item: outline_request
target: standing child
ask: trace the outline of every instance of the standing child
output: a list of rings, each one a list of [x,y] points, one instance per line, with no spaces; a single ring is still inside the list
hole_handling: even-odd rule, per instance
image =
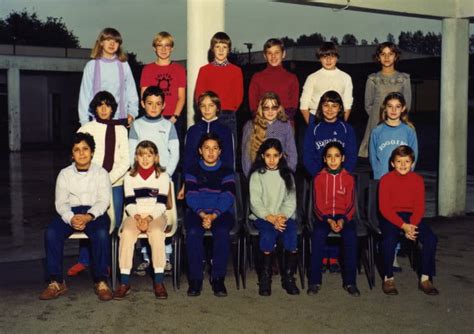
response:
[[[336,67],[339,56],[338,50],[333,42],[325,42],[318,50],[316,55],[322,65],[321,69],[308,76],[303,87],[303,91],[300,100],[300,108],[306,123],[310,123],[310,115],[314,115],[321,98],[324,93],[331,90],[336,91],[342,98],[345,109],[344,112],[344,120],[347,121],[349,117],[353,100],[352,93],[353,87],[351,77],[346,73]]]
[[[380,123],[372,132],[370,138],[369,157],[375,179],[379,179],[389,171],[390,156],[393,150],[400,145],[408,145],[415,151],[415,157],[418,153],[418,146],[416,133],[414,127],[408,119],[408,111],[406,101],[403,95],[397,92],[392,92],[386,96],[381,106]]]
[[[127,57],[121,48],[122,38],[119,32],[113,28],[106,28],[99,34],[91,53],[91,59],[85,66],[80,89],[78,110],[79,116],[79,120],[82,125],[93,119],[95,110],[89,109],[89,103],[98,92],[106,90],[112,94],[118,102],[118,111],[113,118],[123,120],[123,125],[129,125],[138,116],[138,97],[134,79],[129,65],[127,62]]]
[[[224,283],[229,253],[230,243],[229,233],[235,223],[233,212],[233,206],[235,198],[235,179],[233,170],[224,166],[220,160],[222,145],[218,136],[211,132],[202,137],[199,144],[199,153],[202,159],[190,171],[185,174],[186,202],[189,208],[185,216],[186,238],[186,246],[189,268],[188,273],[189,287],[187,292],[188,296],[198,296],[202,291],[204,251],[203,239],[205,230],[212,230],[213,240],[211,282],[214,295],[218,297],[228,296]]]
[[[259,230],[260,240],[260,249],[263,253],[263,265],[259,277],[259,295],[264,296],[271,296],[272,256],[277,238],[282,237],[285,253],[285,268],[282,274],[282,286],[289,295],[296,295],[300,293],[296,285],[294,277],[297,265],[297,227],[294,219],[296,208],[296,194],[295,185],[292,173],[287,164],[282,146],[278,139],[270,138],[263,142],[258,151],[257,156],[252,168],[249,190],[250,194],[250,207],[255,226]]]
[[[94,120],[83,125],[77,132],[90,133],[94,138],[96,146],[92,162],[103,167],[108,172],[112,186],[112,193],[115,216],[115,222],[117,227],[121,225],[123,206],[123,177],[129,168],[130,164],[129,156],[128,135],[126,128],[122,126],[120,121],[112,120],[117,109],[117,104],[115,99],[112,94],[106,91],[101,91],[95,95],[89,106],[91,110],[94,110]],[[75,276],[86,269],[89,264],[89,240],[84,239],[80,241],[80,251],[78,263],[72,266],[67,272],[68,276]]]
[[[180,64],[171,61],[171,57],[174,47],[174,39],[172,35],[166,31],[162,31],[155,35],[152,45],[154,49],[157,59],[152,63],[148,64],[143,68],[140,81],[141,95],[148,86],[157,86],[163,91],[166,98],[166,109],[164,109],[162,115],[173,123],[179,134],[182,129],[183,124],[181,114],[185,103],[186,93],[186,75],[185,68]]]
[[[250,109],[255,116],[260,101],[266,92],[273,92],[279,96],[284,110],[291,124],[294,125],[294,118],[298,107],[299,87],[299,83],[296,75],[286,70],[282,64],[286,54],[284,45],[282,39],[271,38],[265,42],[263,49],[263,54],[267,64],[266,68],[262,71],[255,73],[252,77],[250,83],[248,96]]]
[[[225,32],[217,32],[212,38],[210,42],[210,53],[212,57],[212,61],[208,64],[200,68],[196,82],[195,91],[195,100],[197,101],[199,96],[206,91],[213,91],[218,95],[221,101],[222,109],[220,116],[221,121],[233,132],[234,142],[238,142],[236,113],[243,99],[243,77],[241,69],[237,66],[230,63],[227,58],[231,49],[232,44],[230,38]]]
[[[429,295],[439,295],[438,291],[434,286],[431,280],[435,274],[435,258],[437,238],[423,218],[425,210],[425,193],[423,177],[413,172],[412,167],[415,160],[414,150],[408,146],[403,145],[394,149],[390,157],[390,164],[395,169],[384,175],[380,181],[379,192],[379,205],[382,216],[380,223],[383,239],[382,243],[383,251],[383,269],[384,281],[382,287],[384,293],[390,295],[398,295],[394,280],[392,266],[394,258],[394,253],[401,229],[408,240],[414,241],[419,240],[422,244],[421,276],[418,286],[420,290]]]
[[[253,120],[249,120],[244,126],[242,140],[242,168],[247,179],[250,175],[250,171],[252,164],[258,155],[257,151],[266,138],[275,138],[279,140],[282,146],[285,157],[291,170],[295,173],[297,162],[297,152],[296,148],[293,128],[291,126],[282,104],[278,95],[272,92],[267,92],[262,96],[257,109],[256,116]]]
[[[368,157],[369,141],[372,129],[376,127],[380,119],[380,111],[383,100],[390,92],[400,92],[405,98],[408,110],[410,109],[411,101],[411,86],[409,74],[396,71],[395,65],[400,57],[401,53],[398,47],[393,42],[385,42],[380,44],[377,48],[375,55],[376,60],[380,63],[382,68],[379,72],[370,74],[367,80],[365,91],[365,109],[369,117],[364,137],[359,149],[359,157]]]
[[[163,283],[166,260],[165,253],[165,239],[166,219],[165,214],[170,182],[169,176],[160,165],[157,146],[150,141],[139,142],[135,152],[135,163],[130,173],[125,176],[125,196],[127,217],[124,221],[120,233],[119,256],[119,265],[121,274],[120,285],[114,294],[114,299],[122,299],[130,292],[130,285],[129,280],[133,262],[134,246],[140,233],[146,233],[151,247],[152,258],[154,270],[154,292],[157,299],[166,299],[168,295]]]
[[[39,298],[43,300],[54,299],[67,292],[67,288],[63,278],[64,241],[75,232],[84,232],[91,241],[92,263],[95,286],[95,292],[100,300],[107,301],[112,299],[112,292],[107,284],[109,259],[110,255],[110,244],[109,231],[110,219],[106,212],[110,203],[111,191],[110,178],[106,170],[92,162],[95,146],[94,138],[90,134],[84,133],[76,133],[71,150],[73,162],[69,167],[62,169],[58,176],[56,184],[55,203],[57,215],[45,231],[46,269],[50,282],[48,286],[41,294]]]
[[[356,285],[357,241],[356,222],[352,219],[355,211],[354,186],[354,178],[342,167],[345,159],[343,146],[338,142],[330,142],[325,147],[323,153],[325,168],[314,179],[314,210],[316,217],[312,235],[312,245],[311,268],[307,293],[311,295],[317,294],[321,288],[322,276],[320,266],[323,256],[325,243],[328,235],[331,231],[341,234],[344,250],[343,287],[351,296],[359,297],[360,293]]]

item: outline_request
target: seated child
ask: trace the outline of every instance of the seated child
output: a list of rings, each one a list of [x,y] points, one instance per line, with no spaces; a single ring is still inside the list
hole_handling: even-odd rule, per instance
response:
[[[154,272],[154,292],[157,299],[167,299],[168,295],[164,285],[164,271],[166,263],[165,250],[165,239],[166,219],[165,215],[170,183],[169,176],[160,165],[157,146],[152,141],[143,141],[138,144],[135,153],[135,160],[134,167],[125,177],[125,209],[127,214],[120,232],[119,255],[119,265],[121,274],[120,285],[114,294],[114,299],[122,299],[130,292],[130,285],[129,280],[132,267],[135,244],[140,233],[146,233],[151,249]]]
[[[186,202],[190,210],[187,211],[184,222],[186,230],[186,246],[189,269],[188,270],[189,287],[187,292],[188,296],[197,296],[201,293],[203,278],[203,262],[205,258],[203,240],[205,230],[211,230],[213,238],[211,281],[214,295],[220,297],[228,296],[224,283],[229,254],[230,242],[229,232],[235,224],[233,212],[233,206],[235,198],[235,181],[234,172],[228,167],[224,166],[220,159],[222,147],[220,138],[211,132],[206,134],[201,138],[199,146],[200,161],[189,171],[185,175]]]
[[[392,266],[395,254],[394,253],[401,229],[404,233],[406,238],[413,241],[419,240],[423,247],[422,252],[421,275],[419,283],[419,289],[429,295],[439,295],[438,291],[434,286],[431,280],[435,273],[435,258],[437,238],[423,218],[425,210],[425,197],[424,180],[421,176],[412,171],[412,166],[415,160],[414,150],[405,144],[394,149],[389,160],[393,170],[383,176],[380,181],[379,190],[379,207],[382,215],[380,223],[383,239],[382,243],[383,251],[383,269],[384,281],[382,287],[384,293],[390,295],[397,295],[398,291],[395,286]]]
[[[278,237],[282,238],[286,256],[285,267],[282,273],[282,286],[289,295],[296,295],[300,293],[296,285],[294,276],[297,265],[297,227],[294,219],[296,208],[296,195],[294,179],[285,159],[281,142],[274,138],[268,138],[260,146],[252,170],[249,187],[250,197],[250,206],[255,226],[259,230],[260,242],[260,249],[263,253],[263,265],[259,277],[259,295],[264,296],[271,296],[272,254]]]
[[[352,219],[355,211],[354,202],[354,178],[343,168],[344,156],[344,150],[342,145],[335,141],[327,144],[323,151],[323,159],[326,167],[314,178],[314,210],[316,218],[311,238],[312,243],[311,266],[309,280],[308,295],[316,295],[321,288],[322,274],[320,268],[327,236],[332,231],[341,235],[344,249],[343,287],[351,296],[358,297],[360,293],[356,285],[357,243],[356,223]]]
[[[106,283],[108,275],[108,266],[110,254],[110,243],[109,232],[110,220],[106,212],[110,204],[111,192],[110,178],[106,170],[92,162],[95,146],[94,138],[89,133],[77,133],[73,139],[72,152],[73,163],[68,167],[62,169],[57,178],[55,196],[55,207],[58,214],[48,226],[45,233],[46,267],[47,275],[50,281],[49,285],[41,294],[39,298],[43,300],[55,299],[68,291],[63,276],[63,264],[64,241],[75,232],[84,232],[91,241],[92,266],[95,284],[95,292],[100,300],[107,301],[112,299],[112,292]]]

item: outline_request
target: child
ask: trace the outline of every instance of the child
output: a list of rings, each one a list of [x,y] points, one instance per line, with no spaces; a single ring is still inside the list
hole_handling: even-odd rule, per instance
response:
[[[377,48],[375,55],[376,60],[380,63],[382,68],[379,72],[370,74],[367,80],[365,91],[365,109],[369,117],[365,133],[359,151],[359,157],[368,157],[369,141],[372,129],[379,123],[380,117],[380,111],[383,100],[388,93],[395,92],[400,92],[405,98],[408,110],[410,109],[411,101],[411,86],[409,74],[403,73],[395,70],[395,65],[400,57],[401,53],[398,47],[393,42],[385,42],[380,44]]]
[[[421,277],[418,285],[420,290],[429,295],[438,295],[439,293],[430,279],[435,275],[435,258],[437,238],[428,225],[422,220],[425,209],[425,193],[423,177],[413,172],[412,167],[415,160],[414,150],[408,146],[402,145],[393,150],[390,159],[390,164],[395,169],[385,175],[380,179],[379,194],[379,205],[382,216],[380,223],[383,239],[382,243],[383,251],[383,267],[384,281],[382,287],[384,293],[390,295],[398,295],[394,281],[392,267],[395,249],[401,229],[404,233],[406,238],[413,241],[418,240],[422,243]]]
[[[129,280],[133,262],[134,246],[140,233],[146,233],[151,247],[154,271],[154,292],[157,299],[167,299],[168,295],[164,285],[164,270],[166,262],[165,251],[165,239],[166,219],[165,214],[170,182],[169,176],[160,165],[157,146],[152,142],[146,140],[139,143],[136,149],[134,167],[125,177],[125,197],[127,217],[120,232],[119,255],[119,265],[121,274],[120,285],[114,294],[114,299],[121,300],[130,292]]]
[[[316,55],[322,65],[321,69],[308,76],[303,87],[303,91],[300,100],[300,109],[307,124],[310,124],[310,114],[314,115],[321,97],[324,93],[330,90],[336,91],[342,98],[345,109],[344,112],[344,120],[347,121],[349,117],[353,100],[352,93],[352,81],[350,76],[336,67],[339,56],[336,46],[331,42],[325,42],[318,50]]]
[[[294,125],[294,117],[296,113],[298,105],[299,89],[299,83],[296,75],[286,70],[282,65],[284,59],[286,54],[284,45],[281,39],[271,38],[265,42],[263,49],[263,54],[267,64],[266,68],[262,71],[255,73],[252,77],[250,83],[248,96],[250,109],[254,116],[257,111],[260,102],[265,93],[269,92],[273,92],[279,96],[284,110],[291,124]]]
[[[171,57],[174,47],[174,38],[170,33],[163,31],[155,35],[152,45],[157,57],[156,61],[145,66],[142,71],[140,83],[141,89],[141,95],[148,86],[157,86],[163,91],[166,98],[166,109],[164,109],[162,115],[173,123],[177,129],[181,129],[181,122],[177,123],[180,118],[185,102],[186,94],[186,73],[184,67],[177,63],[171,61]]]
[[[106,170],[92,162],[95,146],[93,137],[86,133],[77,133],[74,138],[71,152],[73,161],[72,165],[61,170],[56,181],[55,204],[57,215],[45,231],[46,268],[47,274],[50,281],[49,285],[41,294],[39,298],[43,300],[54,299],[67,292],[67,288],[63,278],[63,262],[64,242],[71,234],[77,231],[84,232],[91,241],[91,247],[93,259],[92,263],[95,285],[95,292],[100,300],[107,301],[112,299],[112,293],[107,284],[108,268],[110,253],[110,243],[109,232],[110,220],[106,212],[110,203],[111,191],[110,178]]]
[[[322,152],[327,143],[334,141],[341,143],[345,152],[345,169],[352,173],[355,169],[357,158],[357,149],[355,133],[352,127],[342,119],[344,112],[344,106],[340,95],[335,91],[328,91],[322,95],[318,105],[315,117],[316,122],[312,122],[305,132],[303,161],[306,169],[312,178],[322,169]]]
[[[297,160],[297,153],[293,130],[289,122],[284,109],[281,103],[278,95],[272,92],[266,92],[262,97],[259,103],[255,119],[248,121],[243,130],[242,143],[242,168],[245,175],[248,179],[252,163],[253,163],[258,155],[257,152],[265,139],[270,138],[275,138],[279,140],[282,145],[284,154],[289,167],[294,173],[296,170]]]
[[[338,142],[330,142],[325,147],[323,153],[325,168],[314,179],[314,210],[316,218],[312,234],[312,244],[311,269],[309,278],[308,295],[317,294],[321,288],[322,275],[320,268],[326,239],[331,230],[336,233],[340,233],[343,241],[344,253],[343,287],[351,296],[358,297],[360,293],[356,285],[357,242],[356,223],[352,219],[355,211],[354,204],[354,178],[342,167],[345,159],[343,146]]]
[[[297,265],[297,227],[294,219],[296,207],[296,194],[292,171],[288,168],[280,141],[274,138],[270,138],[265,140],[259,148],[252,170],[249,189],[250,195],[250,207],[252,214],[251,218],[255,220],[254,224],[259,231],[260,239],[260,249],[263,253],[263,265],[259,277],[259,295],[264,296],[271,296],[272,254],[278,237],[282,238],[286,257],[284,270],[282,274],[282,286],[289,295],[296,295],[300,293],[296,285],[294,276]]]
[[[130,153],[135,152],[138,143],[144,140],[148,140],[152,142],[157,146],[160,159],[160,165],[165,168],[170,178],[173,176],[179,160],[179,141],[176,130],[172,122],[162,117],[161,114],[165,106],[165,99],[164,92],[159,88],[155,86],[149,86],[143,91],[141,104],[145,111],[145,115],[134,122],[131,127],[129,135],[129,143]],[[149,266],[150,261],[145,248],[141,248],[144,258],[144,262],[137,267],[137,274],[143,276]],[[171,245],[166,248],[168,263],[171,252]],[[167,270],[172,268],[168,264]],[[130,159],[134,162],[134,156]]]
[[[236,112],[238,110],[243,98],[243,77],[241,69],[237,66],[230,63],[227,58],[232,46],[230,37],[225,32],[217,32],[212,38],[210,42],[210,53],[212,57],[212,62],[200,68],[196,82],[195,91],[195,100],[197,101],[199,96],[205,91],[213,91],[218,95],[221,101],[222,109],[220,116],[221,121],[225,125],[232,131],[235,142],[238,142]]]
[[[203,262],[205,258],[204,253],[203,239],[205,230],[212,230],[213,240],[211,282],[214,295],[220,297],[228,296],[224,283],[229,253],[230,243],[229,233],[234,225],[233,205],[235,198],[235,179],[233,170],[224,166],[220,160],[222,146],[219,138],[211,131],[202,137],[199,144],[199,153],[202,159],[192,169],[185,174],[186,203],[190,209],[186,214],[184,223],[186,228],[186,247],[189,267],[188,274],[189,281],[188,296],[197,296],[201,293],[203,278]]]
[[[79,120],[82,125],[93,119],[94,110],[89,109],[89,103],[97,92],[106,90],[112,93],[118,103],[118,111],[113,118],[122,120],[124,125],[128,125],[138,116],[138,97],[134,79],[129,65],[127,62],[127,57],[121,48],[122,38],[119,32],[113,28],[105,28],[99,35],[92,50],[91,55],[92,60],[88,62],[85,66],[80,89],[78,110],[79,114]]]
[[[384,100],[381,107],[380,124],[372,131],[370,139],[369,156],[370,161],[373,171],[374,179],[379,179],[389,171],[389,159],[394,148],[403,145],[408,145],[415,151],[415,157],[418,153],[418,146],[416,133],[413,126],[408,119],[408,111],[406,101],[403,95],[397,92],[392,92],[387,95]]]
[[[89,106],[90,110],[94,110],[94,120],[83,125],[77,132],[90,133],[94,138],[96,145],[95,152],[92,159],[92,162],[103,167],[109,174],[112,190],[116,227],[120,226],[122,220],[123,202],[123,177],[129,168],[130,164],[129,156],[128,135],[126,128],[120,124],[120,121],[113,120],[117,107],[116,101],[112,94],[106,91],[101,91],[95,95]],[[78,263],[72,266],[67,272],[68,276],[75,276],[86,269],[89,264],[88,240],[85,239],[80,241],[81,246]]]

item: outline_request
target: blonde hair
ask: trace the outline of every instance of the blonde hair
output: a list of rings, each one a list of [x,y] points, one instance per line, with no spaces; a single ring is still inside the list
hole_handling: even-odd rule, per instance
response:
[[[130,176],[135,177],[138,173],[139,165],[136,157],[148,151],[154,155],[158,158],[155,164],[155,168],[156,178],[158,178],[159,177],[161,173],[165,171],[165,168],[160,165],[159,160],[159,156],[157,147],[153,142],[146,140],[144,140],[139,143],[136,148],[135,153],[135,161],[133,166],[131,170],[130,171]]]
[[[397,92],[394,92],[387,94],[380,108],[379,124],[380,124],[386,121],[388,117],[387,116],[386,110],[387,104],[390,100],[397,100],[401,103],[402,107],[405,107],[405,110],[401,113],[400,120],[411,128],[415,130],[414,124],[409,120],[408,113],[409,110],[406,106],[406,101],[402,93]]]
[[[119,44],[116,54],[117,58],[122,62],[127,61],[127,56],[124,52],[121,46],[123,41],[120,33],[116,29],[108,27],[102,30],[99,34],[97,38],[94,46],[91,52],[90,58],[94,59],[101,58],[103,54],[103,48],[101,43],[106,40],[112,39]]]
[[[259,102],[255,118],[253,121],[253,130],[250,136],[250,140],[248,141],[250,156],[251,161],[254,162],[261,144],[265,141],[268,124],[268,122],[265,118],[263,112],[263,108],[266,102],[270,100],[275,101],[279,109],[276,119],[285,122],[289,121],[281,104],[279,96],[273,92],[266,92],[262,97]]]
[[[154,36],[152,46],[155,47],[156,47],[159,42],[165,39],[168,39],[171,43],[171,47],[174,47],[174,39],[172,35],[168,32],[164,31],[161,31]]]

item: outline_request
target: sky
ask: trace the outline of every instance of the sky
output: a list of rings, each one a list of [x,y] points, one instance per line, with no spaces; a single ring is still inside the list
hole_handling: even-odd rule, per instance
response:
[[[335,11],[329,8],[297,5],[263,0],[226,0],[225,5],[226,14],[225,21],[225,31],[230,35],[234,47],[242,51],[247,50],[243,43],[249,42],[254,44],[253,51],[262,49],[264,43],[268,38],[288,36],[295,39],[302,34],[320,33],[328,39],[334,35],[340,40],[345,33],[353,33],[359,40],[364,39],[370,42],[376,37],[380,42],[386,39],[387,34],[391,33],[397,38],[400,32],[421,30],[426,33],[431,32],[440,33],[442,21],[434,19],[425,19],[349,11]],[[12,10],[19,11],[26,9],[30,12],[36,12],[41,20],[48,16],[61,17],[66,25],[79,39],[82,47],[91,48],[99,32],[105,27],[111,26],[119,30],[123,38],[125,51],[136,53],[140,61],[147,63],[156,59],[151,46],[154,34],[164,30],[170,32],[175,37],[175,46],[173,58],[177,60],[186,58],[186,0],[14,0],[0,0],[0,16],[5,18]],[[471,33],[474,33],[473,24],[470,24]]]

